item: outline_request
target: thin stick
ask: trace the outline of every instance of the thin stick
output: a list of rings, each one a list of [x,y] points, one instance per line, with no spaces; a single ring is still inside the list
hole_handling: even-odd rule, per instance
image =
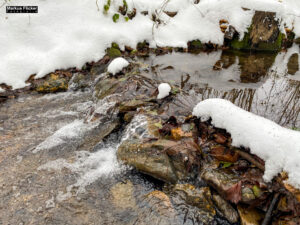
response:
[[[236,149],[234,150],[243,158],[247,160],[256,166],[263,171],[265,170],[265,167],[251,156],[251,155],[243,151]]]
[[[275,193],[275,194],[272,200],[267,212],[263,221],[262,225],[268,225],[270,223],[272,212],[279,197],[279,193]]]

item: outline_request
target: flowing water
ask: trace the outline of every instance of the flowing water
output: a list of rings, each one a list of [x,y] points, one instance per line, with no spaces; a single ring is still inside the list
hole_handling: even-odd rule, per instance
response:
[[[85,91],[69,92],[54,94],[25,94],[18,98],[8,100],[0,105],[0,224],[168,224],[172,224],[170,216],[161,209],[158,214],[145,199],[145,194],[162,188],[162,183],[139,173],[118,163],[116,157],[116,150],[121,141],[138,132],[141,125],[136,119],[126,127],[117,125],[117,112],[114,111],[114,95],[97,102],[93,96],[93,88]],[[256,53],[240,53],[225,51],[217,51],[209,53],[202,52],[198,54],[174,53],[159,56],[151,55],[146,58],[136,58],[142,69],[141,75],[155,80],[167,82],[179,86],[188,94],[184,101],[190,108],[199,101],[208,98],[224,98],[247,110],[272,120],[283,126],[294,128],[300,128],[300,110],[299,92],[300,82],[299,59],[299,47],[295,45],[287,51],[278,54]],[[199,224],[189,217],[182,220],[182,224]]]

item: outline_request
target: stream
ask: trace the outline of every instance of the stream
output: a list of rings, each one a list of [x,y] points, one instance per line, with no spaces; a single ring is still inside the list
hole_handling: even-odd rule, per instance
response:
[[[92,81],[93,85],[84,89],[51,94],[25,93],[17,98],[9,99],[0,105],[0,225],[13,224],[23,225],[32,224],[171,224],[204,224],[207,216],[193,208],[189,208],[178,202],[174,212],[170,212],[165,206],[151,197],[150,193],[164,188],[164,183],[119,163],[116,156],[117,146],[134,135],[147,135],[143,130],[143,119],[135,115],[129,124],[120,123],[115,106],[120,93],[114,93],[101,99],[95,98],[96,82]],[[291,48],[278,54],[223,51],[203,52],[196,54],[174,52],[169,54],[135,58],[133,62],[139,65],[140,75],[156,83],[167,82],[181,89],[183,94],[175,98],[171,107],[166,108],[166,115],[180,115],[181,111],[190,112],[199,101],[209,98],[225,98],[244,109],[269,119],[285,127],[296,129],[300,129],[300,95],[299,46],[295,45]],[[212,224],[231,224],[226,220],[217,216]]]

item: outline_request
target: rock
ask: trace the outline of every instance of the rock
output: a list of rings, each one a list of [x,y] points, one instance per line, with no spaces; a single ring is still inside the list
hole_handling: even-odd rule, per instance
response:
[[[231,25],[229,25],[225,32],[224,37],[225,40],[232,40],[237,33],[236,29]]]
[[[170,17],[175,17],[176,16],[178,12],[162,11]]]
[[[77,90],[83,90],[91,85],[90,80],[89,82],[86,78],[86,75],[85,75],[81,73],[75,73],[69,82],[68,86],[70,90],[76,91]]]
[[[231,223],[237,223],[239,219],[239,216],[236,210],[226,201],[220,196],[216,194],[215,193],[212,197],[212,199],[215,204],[225,218]]]
[[[237,203],[242,199],[241,194],[241,179],[238,175],[234,173],[229,170],[223,169],[206,169],[201,175],[201,179],[203,179],[206,183],[214,188],[221,196],[227,200],[229,200],[234,203]]]
[[[124,163],[134,167],[140,171],[156,178],[163,181],[168,182],[175,183],[179,178],[183,179],[188,177],[185,177],[185,171],[175,171],[179,166],[180,168],[185,167],[185,161],[181,160],[177,162],[172,162],[172,161],[166,152],[166,150],[179,145],[175,142],[166,140],[150,141],[146,143],[142,143],[139,141],[134,141],[132,140],[123,142],[118,149],[117,155],[119,160],[122,160]]]
[[[138,108],[146,105],[149,105],[150,103],[147,104],[147,102],[140,100],[132,99],[134,100],[125,101],[127,102],[122,102],[119,107],[119,111],[121,112],[125,112],[134,111]]]
[[[239,37],[234,38],[230,44],[232,48],[236,49],[249,50],[277,51],[281,49],[282,42],[284,35],[280,32],[279,27],[279,22],[276,18],[276,13],[260,11],[256,11],[252,19],[252,23],[247,32],[244,36],[243,40],[239,40]]]
[[[175,141],[163,139],[158,132],[161,127],[160,118],[155,115],[138,114],[129,125],[130,131],[129,138],[120,145],[117,152],[118,159],[142,172],[161,180],[168,182],[174,183],[178,180],[186,179],[196,175],[200,166],[201,156],[201,152],[199,146],[194,142],[193,138],[185,138],[179,141]]]
[[[177,215],[177,213],[172,204],[170,199],[168,195],[161,191],[155,190],[145,195],[142,204],[140,204],[138,213],[138,217],[134,222],[134,224],[146,225],[150,224],[157,225],[177,225],[181,224]]]
[[[298,53],[294,53],[294,54],[290,56],[287,66],[288,70],[288,74],[293,75],[299,70],[299,65],[298,60],[299,62],[298,57],[299,59]]]
[[[255,208],[249,209],[247,207],[240,205],[238,205],[238,211],[240,216],[241,224],[242,225],[259,225],[261,224],[264,217],[264,214],[263,214]]]
[[[201,221],[202,224],[209,224],[213,221],[216,214],[213,203],[211,199],[211,193],[209,188],[207,187],[198,188],[190,184],[176,184],[171,191],[170,196],[175,208],[179,214],[183,214],[185,220],[190,220]]]
[[[250,202],[255,199],[255,196],[251,188],[247,187],[243,188],[242,189],[242,201],[245,202]]]
[[[35,89],[37,92],[44,93],[51,93],[63,91],[67,91],[68,89],[68,78],[59,75],[54,73],[50,74],[46,79],[41,79],[41,82],[38,82]]]
[[[134,167],[138,170],[142,172],[150,175],[158,179],[168,182],[177,182],[177,177],[170,163],[167,155],[161,153],[159,149],[160,147],[159,145],[153,146],[155,145],[143,145],[139,142],[134,143],[133,141],[125,141],[119,146],[117,154],[118,160],[122,161],[126,164]]]
[[[112,202],[114,205],[116,207],[124,210],[125,209],[129,208],[133,209],[136,208],[136,203],[135,199],[133,195],[134,191],[134,189],[133,185],[131,181],[127,180],[124,184],[124,182],[120,182],[113,186],[110,190],[110,191],[112,198]]]

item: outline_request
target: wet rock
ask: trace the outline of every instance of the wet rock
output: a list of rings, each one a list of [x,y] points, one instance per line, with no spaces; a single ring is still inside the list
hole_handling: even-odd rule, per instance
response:
[[[212,197],[212,199],[215,204],[224,217],[231,223],[235,223],[238,222],[239,218],[239,216],[236,210],[226,201],[220,196],[216,194],[215,193]]]
[[[177,175],[173,167],[167,154],[163,152],[164,148],[170,144],[175,144],[172,142],[167,141],[161,142],[156,141],[154,142],[149,142],[145,144],[142,144],[138,141],[124,141],[118,149],[117,155],[118,159],[123,161],[124,163],[134,167],[138,170],[142,172],[150,175],[156,178],[164,181],[173,183],[177,181],[178,179]]]
[[[156,190],[149,193],[144,196],[144,199],[140,205],[139,204],[140,209],[138,212],[138,217],[135,221],[135,224],[148,225],[146,224],[163,225],[177,225],[181,224],[178,217],[177,218],[177,213],[173,206],[171,202],[170,197],[163,192],[161,191]]]
[[[161,141],[158,141],[159,135],[159,127],[155,126],[155,124],[159,123],[159,119],[151,117],[146,116],[142,114],[140,115],[136,115],[128,126],[128,139],[122,142],[118,149],[117,154],[118,159],[142,172],[150,175],[158,179],[169,182],[174,182],[178,179],[167,155],[163,150],[168,144],[174,144],[174,142],[165,140]]]
[[[180,213],[184,212],[185,220],[192,220],[200,222],[204,224],[209,224],[213,221],[216,214],[213,203],[211,199],[211,193],[209,188],[207,187],[198,188],[190,184],[176,184],[173,188],[170,194],[173,203],[176,210]]]
[[[242,225],[259,225],[261,224],[264,217],[264,213],[263,215],[261,212],[254,208],[251,209],[241,205],[238,205],[238,211],[240,216],[241,224]]]
[[[242,198],[241,197],[241,178],[236,174],[226,169],[207,169],[201,174],[201,178],[207,183],[211,186],[224,198],[234,203],[238,203]]]
[[[114,205],[116,207],[124,210],[125,209],[129,208],[133,209],[136,208],[136,201],[133,195],[134,191],[134,189],[133,185],[131,181],[128,180],[124,182],[120,182],[114,185],[110,190],[110,191],[112,198],[112,202]]]
[[[134,111],[138,108],[146,105],[151,105],[151,103],[148,103],[142,100],[138,100],[135,99],[127,101],[126,102],[122,102],[119,107],[119,111],[121,112],[125,112]]]
[[[160,118],[156,116],[147,116],[140,114],[135,117],[129,126],[132,124],[138,124],[135,128],[133,132],[129,134],[130,138],[123,142],[120,146],[117,153],[118,159],[123,161],[124,163],[132,166],[142,172],[164,181],[173,183],[177,181],[177,180],[186,179],[197,174],[198,168],[200,167],[201,153],[199,146],[194,142],[193,138],[185,138],[179,141],[175,141],[163,139],[158,132],[161,127]]]
[[[81,73],[75,73],[69,82],[68,86],[70,90],[76,91],[77,90],[83,90],[91,85],[91,81],[87,80],[87,75],[85,75]]]
[[[68,89],[68,78],[63,76],[58,75],[58,74],[53,73],[49,75],[45,80],[43,79],[39,82],[37,82],[35,89],[37,92],[44,93],[52,93],[62,91],[67,91]]]
[[[283,36],[279,29],[279,22],[276,18],[276,13],[260,11],[256,11],[252,19],[252,23],[248,30],[248,33],[245,33],[243,40],[239,41],[238,37],[234,39],[231,43],[231,47],[235,49],[250,50],[279,51],[281,48]]]
[[[242,201],[245,202],[250,202],[255,199],[255,196],[251,188],[247,187],[243,188],[242,189]]]

